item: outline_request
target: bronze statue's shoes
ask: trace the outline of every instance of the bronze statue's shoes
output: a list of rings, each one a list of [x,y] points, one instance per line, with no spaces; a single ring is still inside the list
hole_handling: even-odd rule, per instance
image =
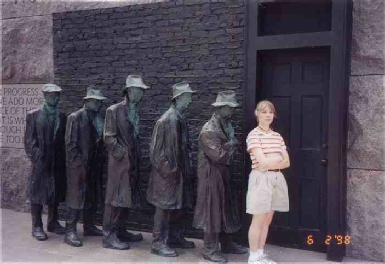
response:
[[[99,229],[95,226],[88,226],[83,228],[84,232],[83,235],[86,236],[103,236],[103,231]]]
[[[79,238],[77,234],[78,233],[72,232],[68,233],[67,232],[64,238],[64,242],[69,245],[75,247],[81,247],[83,245],[81,240]]]
[[[61,224],[57,221],[53,221],[49,223],[47,227],[47,231],[50,232],[60,235],[65,234],[66,230],[66,228],[60,225]]]
[[[141,233],[135,234],[132,233],[125,230],[121,231],[119,231],[117,236],[120,240],[128,242],[138,242],[143,240],[143,237]]]
[[[195,248],[195,243],[191,241],[187,241],[185,238],[181,238],[177,240],[169,239],[167,243],[170,248],[179,248],[188,249]]]
[[[42,227],[32,227],[32,236],[38,240],[39,241],[44,241],[48,239],[48,238]]]
[[[225,263],[227,262],[227,258],[221,254],[217,252],[214,252],[214,253],[210,255],[202,254],[203,258],[212,262],[216,262]]]
[[[178,255],[178,253],[174,250],[170,248],[165,244],[162,244],[158,246],[152,246],[151,251],[151,253],[157,255],[165,257],[177,257]]]
[[[130,244],[127,242],[123,242],[118,239],[115,233],[111,233],[107,238],[105,237],[103,237],[103,247],[106,248],[121,250],[126,250],[130,249]]]
[[[248,253],[248,249],[247,248],[237,244],[233,242],[232,242],[225,246],[222,246],[221,244],[221,251],[222,253],[231,254],[244,254]]]

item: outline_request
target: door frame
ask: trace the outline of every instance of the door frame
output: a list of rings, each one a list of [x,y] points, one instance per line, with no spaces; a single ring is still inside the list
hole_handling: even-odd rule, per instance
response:
[[[328,163],[326,181],[326,231],[328,235],[346,235],[346,161],[348,97],[349,84],[352,8],[352,0],[332,0],[331,21],[331,31],[294,34],[258,36],[258,5],[264,2],[271,2],[271,0],[245,0],[246,8],[246,63],[244,100],[245,106],[243,121],[243,142],[245,142],[248,132],[254,128],[255,122],[254,111],[256,103],[256,90],[258,62],[258,52],[265,50],[320,47],[330,47],[330,64],[328,110],[327,143],[328,147],[327,156]],[[242,231],[244,240],[247,240],[247,233],[250,222],[250,218],[246,216],[246,204],[247,176],[250,171],[250,159],[244,150],[245,169],[243,184],[243,227]],[[346,247],[332,241],[326,248],[327,260],[336,261],[341,261],[345,255]],[[289,0],[275,0],[275,2],[286,2]]]

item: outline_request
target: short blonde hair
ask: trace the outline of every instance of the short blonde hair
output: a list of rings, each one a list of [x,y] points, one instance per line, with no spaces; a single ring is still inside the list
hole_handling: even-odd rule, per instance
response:
[[[273,112],[274,114],[274,118],[277,118],[276,111],[275,107],[273,103],[267,100],[261,100],[257,105],[254,113],[258,120],[257,112],[264,110],[267,108]]]

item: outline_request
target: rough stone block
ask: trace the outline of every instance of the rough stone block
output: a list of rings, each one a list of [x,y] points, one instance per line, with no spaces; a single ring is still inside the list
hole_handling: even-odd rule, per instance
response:
[[[25,153],[25,149],[7,148],[1,148],[1,163],[2,167],[1,174],[1,203],[2,208],[6,208],[13,209],[19,211],[28,211],[29,207],[26,201],[26,189],[29,172],[31,168],[31,164]]]
[[[36,1],[28,0],[3,0],[2,3],[2,19],[15,18],[23,17],[28,16],[47,15],[52,12],[52,0],[45,1],[47,0],[40,0]]]
[[[23,17],[32,16],[36,16],[47,15],[53,13],[70,11],[81,10],[95,9],[104,8],[109,8],[129,5],[142,4],[148,4],[152,3],[161,2],[165,0],[100,0],[91,1],[71,0],[3,0],[2,3],[2,15],[3,19]],[[108,14],[108,9],[103,12]]]
[[[385,44],[385,1],[381,0],[353,0],[353,18],[351,62],[351,71],[352,75],[381,74],[385,74],[385,54],[384,50]]]
[[[2,53],[2,73],[3,83],[36,83],[49,82],[53,80],[53,64],[52,31],[52,20],[50,15],[45,16],[41,16],[3,20]]]
[[[385,121],[385,76],[353,76],[350,80],[349,115],[349,125],[348,148],[347,163],[349,168],[373,169],[380,170],[385,170],[385,165],[384,161],[385,155],[385,143],[384,139]]]
[[[385,235],[385,195],[385,171],[348,170],[347,185],[347,232],[351,237],[351,244],[347,246],[347,256],[376,261],[385,261]]]

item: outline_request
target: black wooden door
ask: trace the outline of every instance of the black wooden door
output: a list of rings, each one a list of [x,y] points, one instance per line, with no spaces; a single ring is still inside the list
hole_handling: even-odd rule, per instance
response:
[[[328,98],[330,53],[328,48],[306,48],[300,49],[275,50],[262,52],[260,58],[259,90],[257,94],[257,100],[270,99],[276,107],[278,116],[272,127],[282,135],[286,143],[291,160],[291,167],[284,172],[289,188],[290,208],[290,213],[276,213],[271,226],[268,238],[268,243],[301,248],[325,252],[326,218],[326,170],[327,132]]]

